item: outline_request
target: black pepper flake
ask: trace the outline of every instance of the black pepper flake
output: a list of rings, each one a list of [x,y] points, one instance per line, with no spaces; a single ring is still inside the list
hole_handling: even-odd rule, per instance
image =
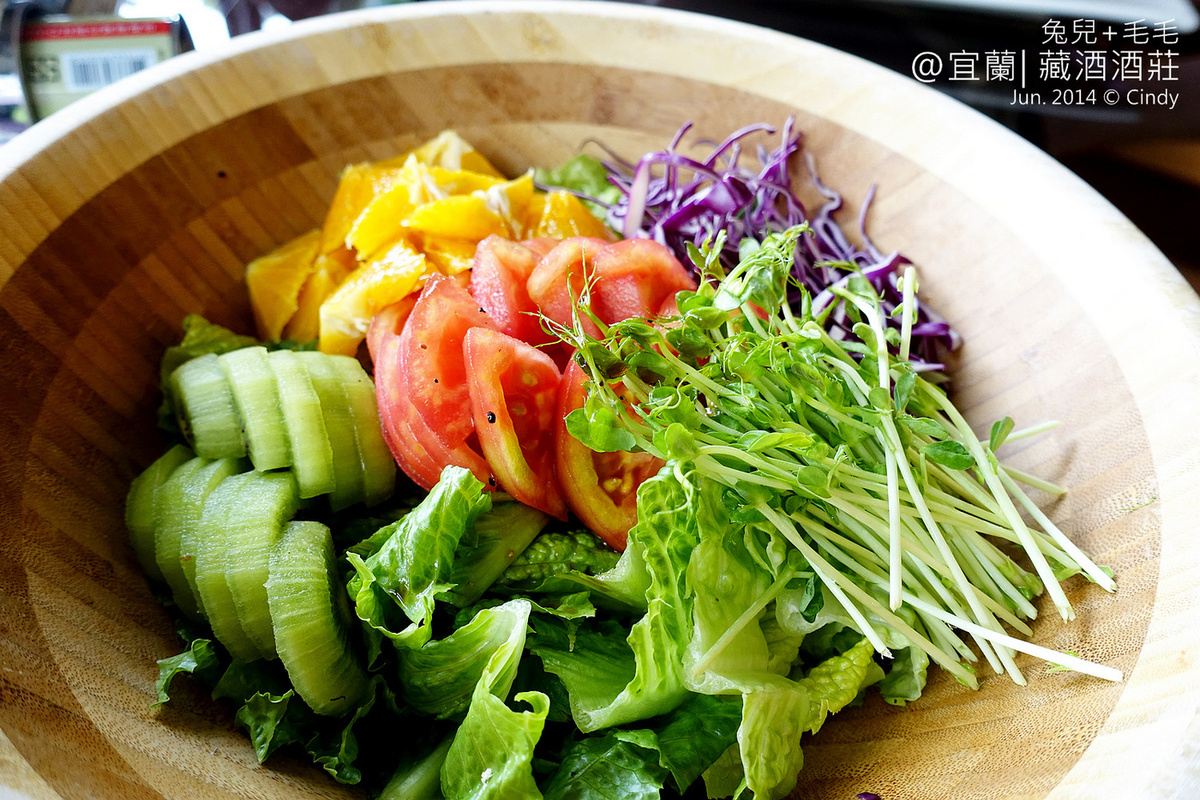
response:
[[[489,476],[488,481],[489,485],[494,487],[498,484],[493,476]]]
[[[478,309],[479,313],[486,313],[485,309],[483,307],[479,307]]]
[[[435,384],[439,383],[439,379],[435,378],[434,377],[433,381]]]
[[[496,414],[490,410],[486,415],[487,423],[496,423]]]

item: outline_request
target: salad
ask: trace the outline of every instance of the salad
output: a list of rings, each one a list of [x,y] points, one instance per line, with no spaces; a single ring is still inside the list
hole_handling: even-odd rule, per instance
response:
[[[803,765],[802,743],[836,713],[874,692],[898,707],[919,699],[932,663],[975,688],[983,668],[1024,684],[1018,653],[1113,681],[1119,671],[1025,641],[1042,592],[1065,620],[1075,615],[1060,583],[1076,573],[1112,591],[1112,573],[1092,562],[1034,503],[1026,489],[1062,490],[1000,463],[994,452],[1024,432],[1004,417],[981,440],[949,399],[944,357],[959,341],[945,320],[918,299],[915,271],[900,254],[880,252],[861,229],[849,237],[834,220],[842,199],[810,173],[828,203],[808,214],[790,184],[801,138],[788,122],[776,146],[742,150],[773,130],[757,125],[685,150],[686,125],[664,149],[633,162],[587,156],[510,179],[450,130],[398,159],[347,167],[323,225],[248,265],[246,278],[258,330],[248,337],[188,316],[182,341],[163,356],[161,425],[173,443],[131,486],[125,515],[135,553],[176,620],[185,650],[159,662],[158,703],[183,672],[229,703],[262,762],[281,749],[305,754],[335,780],[386,798],[533,798],[786,797]]]

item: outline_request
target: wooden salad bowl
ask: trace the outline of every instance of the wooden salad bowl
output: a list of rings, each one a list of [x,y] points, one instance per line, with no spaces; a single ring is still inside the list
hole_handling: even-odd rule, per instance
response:
[[[901,251],[920,268],[922,294],[955,324],[966,342],[953,361],[954,397],[980,431],[1007,414],[1021,426],[1058,419],[1054,431],[1000,451],[1010,463],[1069,488],[1045,508],[1061,527],[1117,576],[1116,595],[1075,578],[1066,586],[1079,618],[1063,624],[1045,602],[1034,641],[1122,670],[1124,681],[1109,683],[1018,656],[1029,686],[987,673],[975,692],[938,673],[920,701],[899,709],[874,698],[837,716],[805,744],[805,765],[795,798],[849,798],[868,790],[886,798],[1184,798],[1200,781],[1200,300],[1143,235],[1098,195],[1043,153],[972,111],[907,78],[808,41],[727,21],[645,7],[591,2],[432,2],[336,15],[235,41],[223,54],[187,54],[78,103],[0,149],[0,519],[0,797],[85,798],[356,796],[310,767],[279,757],[261,768],[227,708],[188,688],[169,706],[152,710],[157,660],[181,649],[167,612],[155,602],[126,540],[121,511],[129,482],[162,448],[154,430],[158,360],[190,311],[249,333],[253,329],[241,274],[247,261],[320,223],[344,165],[398,153],[451,127],[508,173],[562,162],[594,138],[630,158],[664,146],[682,122],[694,121],[696,135],[718,139],[747,123],[797,121],[823,181],[845,193],[849,228],[874,184],[867,229],[880,248]]]

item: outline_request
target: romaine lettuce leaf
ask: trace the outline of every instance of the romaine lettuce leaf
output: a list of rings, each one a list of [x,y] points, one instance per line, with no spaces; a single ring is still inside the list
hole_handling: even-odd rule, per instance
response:
[[[542,657],[546,670],[559,675],[570,692],[572,713],[578,728],[585,733],[662,714],[676,707],[686,696],[682,658],[691,634],[691,602],[687,592],[685,574],[688,557],[699,541],[695,518],[697,505],[696,488],[667,469],[643,483],[638,492],[639,521],[630,532],[628,548],[638,548],[649,579],[646,614],[631,626],[624,651],[611,643],[604,643],[604,657],[614,671],[599,676],[595,663],[579,657],[578,652],[559,649],[544,640],[531,649]],[[632,653],[633,671],[629,673],[628,653]]]
[[[545,800],[658,800],[667,772],[658,763],[657,755],[651,750],[622,738],[618,730],[605,735],[588,737],[573,742],[566,748],[560,768],[546,787]]]
[[[158,706],[168,702],[171,683],[176,676],[182,673],[192,674],[201,679],[212,679],[220,665],[220,660],[211,640],[204,638],[197,638],[192,640],[184,651],[175,656],[158,660],[159,675],[156,681],[156,690],[157,700],[151,706]]]
[[[461,607],[475,602],[495,581],[521,552],[525,550],[551,519],[548,514],[513,500],[493,503],[491,509],[479,515],[460,541],[448,579],[454,587],[445,592],[442,599]]]
[[[541,736],[550,704],[546,694],[530,691],[518,693],[513,700],[530,705],[530,710],[518,711],[507,706],[505,699],[510,691],[525,644],[525,624],[516,627],[519,632],[494,651],[475,686],[466,716],[456,732],[441,769],[441,784],[444,795],[453,800],[535,800],[541,797],[532,773],[533,752]],[[514,606],[523,606],[526,618],[530,610],[527,602],[515,599]]]
[[[602,620],[594,624],[576,623],[539,616],[532,620],[533,633],[528,642],[530,652],[540,657],[546,672],[559,677],[567,690],[573,715],[579,706],[586,709],[603,707],[621,692],[634,678],[637,668],[633,652],[627,640],[628,630],[612,620]]]
[[[479,610],[471,622],[442,639],[431,641],[418,649],[402,649],[399,653],[399,671],[406,701],[417,710],[443,719],[460,716],[469,706],[476,686],[495,652],[523,647],[531,607],[527,600],[514,600],[497,607]],[[500,684],[511,685],[519,659],[514,659],[503,664],[503,672],[494,677]]]
[[[684,655],[684,673],[687,686],[691,691],[709,694],[741,692],[761,684],[761,677],[767,675],[770,652],[759,621],[765,608],[759,601],[771,585],[771,576],[753,561],[740,541],[726,531],[706,531],[693,552],[686,573],[689,586],[694,594],[693,634]]]
[[[255,693],[235,713],[235,723],[245,731],[250,739],[259,762],[264,761],[274,752],[285,745],[302,742],[306,736],[302,730],[304,723],[303,703],[295,695],[290,689],[281,695],[274,695],[264,692]]]
[[[925,687],[930,660],[926,652],[917,647],[907,647],[892,651],[895,657],[886,675],[879,683],[879,689],[885,701],[893,705],[900,706],[919,698]]]
[[[203,355],[214,354],[220,355],[227,352],[260,344],[255,338],[238,334],[225,327],[210,322],[199,314],[189,314],[182,320],[183,336],[179,344],[167,348],[160,364],[160,382],[165,386],[170,375],[181,365],[192,359]]]
[[[776,800],[787,795],[794,787],[803,762],[800,740],[802,732],[811,725],[812,704],[808,690],[793,682],[781,679],[774,683],[743,695],[742,721],[738,731],[738,742],[746,784],[756,800]]]
[[[742,715],[741,700],[736,696],[719,696],[692,694],[679,707],[663,718],[661,725],[648,732],[654,734],[654,746],[659,754],[659,763],[670,772],[679,791],[683,792],[735,742]]]
[[[402,753],[400,763],[376,800],[445,800],[441,788],[441,770],[453,740],[453,736],[447,736],[430,752],[414,756],[411,752]]]
[[[608,171],[600,160],[587,154],[580,154],[550,170],[535,168],[535,181],[545,186],[566,188],[599,200],[601,204],[585,200],[586,204],[599,219],[604,220],[606,211],[605,204],[616,203],[622,196],[622,191],[608,180]]]
[[[420,504],[390,527],[392,532],[377,551],[365,560],[353,552],[346,555],[355,571],[348,588],[357,615],[375,633],[368,636],[369,663],[374,663],[379,653],[381,635],[404,647],[419,647],[430,639],[435,598],[453,588],[450,578],[458,545],[480,515],[491,508],[491,496],[470,472],[460,467],[448,466],[435,486]],[[404,621],[388,607],[394,604],[403,612]]]
[[[873,661],[874,649],[865,637],[843,654],[829,658],[814,667],[799,683],[809,692],[812,704],[808,729],[814,734],[820,729],[829,714],[835,713],[851,703],[869,682],[876,681],[883,676],[883,672]]]
[[[376,704],[378,693],[383,690],[381,678],[377,676],[367,700],[349,715],[338,720],[332,725],[323,720],[317,733],[306,742],[305,747],[311,759],[341,784],[358,784],[362,779],[362,773],[355,763],[359,755],[359,743],[354,731],[356,724],[369,715]]]

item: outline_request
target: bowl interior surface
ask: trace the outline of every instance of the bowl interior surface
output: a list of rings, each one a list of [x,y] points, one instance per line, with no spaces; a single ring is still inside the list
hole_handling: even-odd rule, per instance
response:
[[[345,164],[394,155],[451,126],[509,174],[561,162],[595,139],[628,158],[664,146],[682,123],[692,121],[696,138],[719,139],[748,122],[796,120],[823,182],[845,193],[842,220],[850,229],[873,186],[867,229],[881,250],[898,250],[919,266],[923,296],[955,324],[967,342],[953,361],[955,399],[979,432],[1007,414],[1021,427],[1058,419],[1052,432],[1005,447],[1007,463],[1070,488],[1063,498],[1038,497],[1051,517],[1120,582],[1115,597],[1078,578],[1066,584],[1079,618],[1065,625],[1044,602],[1034,641],[1124,670],[1128,680],[1109,684],[1018,656],[1030,684],[1022,689],[980,667],[982,688],[972,693],[939,672],[919,702],[897,709],[875,698],[834,718],[808,742],[796,798],[844,798],[868,790],[889,799],[1085,797],[1144,758],[1178,781],[1195,768],[1179,744],[1197,706],[1183,676],[1194,666],[1194,643],[1180,616],[1190,602],[1195,553],[1177,540],[1198,490],[1184,467],[1196,434],[1184,430],[1167,446],[1162,432],[1192,407],[1144,381],[1092,299],[1047,241],[1101,230],[1080,255],[1109,277],[1132,258],[1150,275],[1162,275],[1162,260],[1127,223],[1074,180],[986,121],[907,81],[807,42],[687,15],[598,4],[432,4],[331,17],[283,36],[251,39],[227,58],[193,58],[127,91],[92,99],[8,168],[0,189],[4,246],[0,309],[4,389],[0,556],[0,783],[32,797],[293,797],[349,794],[308,767],[281,757],[260,768],[227,709],[182,684],[170,706],[152,710],[156,661],[181,649],[168,616],[153,598],[126,543],[121,507],[129,482],[162,447],[154,431],[158,361],[188,312],[248,332],[252,331],[241,273],[247,261],[320,223]],[[1150,325],[1172,326],[1171,313],[1196,311],[1195,296],[1156,276],[1162,287],[1131,295]],[[1047,198],[1020,198],[1025,210],[997,211],[1011,184],[989,184],[1003,168],[975,163],[989,146]],[[730,55],[721,68],[694,53],[719,40]],[[1163,724],[1163,699],[1178,696],[1182,719]],[[1180,564],[1163,573],[1163,551],[1173,548]],[[1064,210],[1057,221],[1039,213],[1042,203]],[[1198,359],[1180,379],[1195,386]]]

